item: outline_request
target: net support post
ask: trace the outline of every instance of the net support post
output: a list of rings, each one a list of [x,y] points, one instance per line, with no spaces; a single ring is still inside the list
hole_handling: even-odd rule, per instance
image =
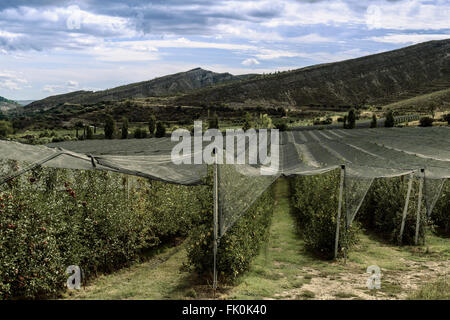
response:
[[[405,204],[403,211],[402,219],[399,237],[399,244],[403,243],[402,242],[403,235],[408,208],[410,197],[412,186],[413,178],[413,174],[415,173],[410,173],[409,178],[407,194]]]
[[[420,226],[420,216],[422,201],[422,197],[424,178],[424,169],[421,169],[421,172],[419,186],[419,192],[417,209],[416,216],[416,221],[415,240],[415,245],[418,245],[418,241]]]
[[[334,257],[336,260],[338,255],[339,240],[340,224],[342,208],[343,196],[344,183],[345,171],[345,165],[341,165],[340,176],[340,183],[339,196],[338,209],[336,223],[336,231]]]
[[[213,294],[215,299],[216,294],[217,284],[217,252],[218,230],[218,165],[217,161],[218,153],[216,149],[214,149],[215,157],[214,171],[213,196],[214,203],[213,220],[213,233],[214,237],[213,244],[213,257],[214,255],[213,262],[214,266],[213,267]]]

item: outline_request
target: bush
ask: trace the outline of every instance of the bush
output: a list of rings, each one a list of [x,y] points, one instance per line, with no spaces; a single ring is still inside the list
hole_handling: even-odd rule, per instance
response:
[[[377,126],[377,118],[375,114],[373,114],[372,117],[372,119],[370,124],[370,128],[376,128]]]
[[[280,120],[275,123],[275,128],[279,130],[280,131],[287,131],[288,127],[286,121]]]
[[[362,205],[357,217],[367,229],[374,231],[383,238],[392,243],[398,243],[404,206],[406,199],[409,178],[405,176],[404,177],[386,178],[375,179]],[[415,241],[416,223],[416,213],[418,197],[418,187],[419,183],[416,178],[413,182],[405,225],[402,241],[402,244],[412,245]],[[421,221],[419,235],[419,242],[424,243],[425,208],[422,204]]]
[[[10,122],[8,121],[1,120],[0,123],[0,138],[4,138],[13,133],[13,128]]]
[[[388,111],[385,116],[385,121],[384,126],[387,127],[394,127],[395,123],[395,121],[392,110],[388,110]]]
[[[443,117],[443,120],[446,121],[447,121],[447,122],[450,126],[450,113],[447,113],[449,114],[445,114]]]
[[[431,219],[434,225],[441,231],[446,235],[450,235],[450,181],[447,179],[444,184],[442,192],[433,210],[431,215]]]
[[[156,128],[156,130],[155,137],[160,138],[165,136],[166,132],[166,128],[163,122],[158,122]]]
[[[434,121],[434,119],[430,117],[423,117],[421,118],[420,118],[419,122],[419,126],[424,127],[428,127],[432,126],[432,125]]]
[[[306,249],[325,259],[330,259],[334,257],[336,226],[339,196],[339,171],[334,171],[329,173],[314,176],[294,177],[291,181],[292,193],[293,191],[292,201],[294,209],[294,214],[297,224],[298,230],[304,239]],[[343,209],[341,217],[341,223],[340,228],[341,232],[338,247],[338,253],[342,256],[344,244],[347,243],[350,249],[358,240],[357,235],[358,227],[355,222],[348,230],[347,237],[344,237],[345,224],[344,213]]]
[[[198,191],[196,187],[186,187],[124,176],[119,174],[89,171],[76,171],[49,169],[36,169],[35,171],[21,176],[5,185],[0,193],[0,289],[0,298],[53,296],[63,289],[68,276],[64,272],[69,265],[79,265],[87,278],[94,276],[99,272],[109,272],[127,265],[139,259],[142,250],[154,247],[176,236],[185,236],[197,219],[200,208],[199,203],[190,201]],[[9,166],[16,166],[16,162],[9,162]]]
[[[217,253],[217,269],[219,273],[220,281],[228,282],[233,280],[237,276],[249,269],[252,260],[258,254],[263,243],[267,241],[272,217],[274,201],[273,200],[273,189],[269,188],[252,206],[224,235],[220,240]],[[213,261],[213,225],[212,190],[210,187],[208,190],[198,195],[200,197],[199,202],[203,204],[201,211],[200,224],[190,235],[188,246],[188,255],[190,263],[198,273],[212,275]]]
[[[105,133],[105,138],[108,139],[113,139],[115,131],[116,131],[116,125],[114,119],[111,117],[113,116],[108,115],[106,119],[104,131]]]

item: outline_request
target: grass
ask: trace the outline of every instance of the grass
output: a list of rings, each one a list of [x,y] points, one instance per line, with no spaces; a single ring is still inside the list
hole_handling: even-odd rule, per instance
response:
[[[276,202],[269,240],[255,259],[249,271],[237,279],[233,286],[224,286],[219,284],[218,297],[222,299],[382,299],[390,298],[399,299],[426,299],[440,297],[448,300],[449,284],[440,280],[429,282],[431,274],[437,274],[442,271],[447,272],[450,259],[450,239],[438,237],[428,232],[426,246],[409,246],[397,247],[381,241],[374,235],[367,233],[360,234],[360,243],[350,252],[346,264],[343,260],[333,261],[320,260],[304,250],[303,240],[298,236],[291,212],[289,182],[285,179],[279,179],[275,184]],[[212,299],[211,285],[190,272],[185,266],[188,262],[184,244],[177,247],[168,248],[148,261],[93,280],[79,291],[68,291],[63,297],[71,299]],[[381,290],[367,290],[366,283],[368,276],[366,270],[371,264],[381,267],[382,279]],[[408,297],[410,289],[403,286],[410,284],[411,279],[424,286]]]
[[[415,300],[450,300],[450,282],[447,277],[443,277],[431,283],[428,283],[421,287],[419,290],[408,296],[408,299]]]

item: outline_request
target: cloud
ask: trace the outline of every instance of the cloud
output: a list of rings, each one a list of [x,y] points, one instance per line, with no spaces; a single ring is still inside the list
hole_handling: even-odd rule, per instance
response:
[[[332,41],[336,40],[330,37],[325,37],[320,35],[316,33],[312,33],[302,36],[294,37],[286,39],[288,41],[300,43],[327,43]]]
[[[450,3],[447,1],[437,1],[433,2],[427,1],[421,1],[405,0],[394,2],[379,2],[371,5],[367,8],[365,16],[366,24],[369,29],[383,29],[406,30],[429,30],[450,29]]]
[[[56,92],[63,93],[75,91],[79,90],[79,84],[78,82],[73,80],[69,80],[64,84],[46,84],[42,90],[44,92],[50,93],[52,94]]]
[[[243,60],[241,64],[245,66],[259,65],[260,63],[257,59],[253,58],[250,58]]]
[[[439,40],[446,39],[450,38],[450,34],[388,34],[384,36],[377,36],[366,38],[369,40],[379,42],[397,44],[414,44],[432,40]]]
[[[12,71],[4,70],[0,70],[0,88],[6,89],[11,91],[20,90],[24,87],[22,86],[28,83],[28,82],[23,76],[22,74]]]

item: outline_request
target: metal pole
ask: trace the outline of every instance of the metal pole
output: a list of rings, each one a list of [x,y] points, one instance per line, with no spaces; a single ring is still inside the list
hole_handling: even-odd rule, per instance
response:
[[[420,215],[422,200],[422,194],[424,178],[424,169],[421,169],[421,174],[419,188],[419,194],[417,210],[416,215],[416,224],[415,241],[415,245],[419,244],[418,243],[419,232],[420,224]]]
[[[216,160],[214,166],[214,189],[213,196],[214,204],[213,227],[214,238],[213,249],[214,260],[213,277],[213,290],[214,298],[215,298],[217,286],[217,270],[216,265],[217,249],[218,227],[218,171],[217,156],[218,152],[215,148],[214,151],[216,156]]]
[[[345,165],[342,165],[341,168],[340,180],[339,199],[337,216],[336,229],[335,247],[334,258],[337,259],[338,251],[339,237],[340,223],[342,207],[343,193],[344,183]]]
[[[401,245],[404,230],[405,222],[408,208],[411,190],[412,188],[413,177],[413,173],[410,173],[409,178],[408,189],[402,218],[400,233],[399,238],[399,242]]]

